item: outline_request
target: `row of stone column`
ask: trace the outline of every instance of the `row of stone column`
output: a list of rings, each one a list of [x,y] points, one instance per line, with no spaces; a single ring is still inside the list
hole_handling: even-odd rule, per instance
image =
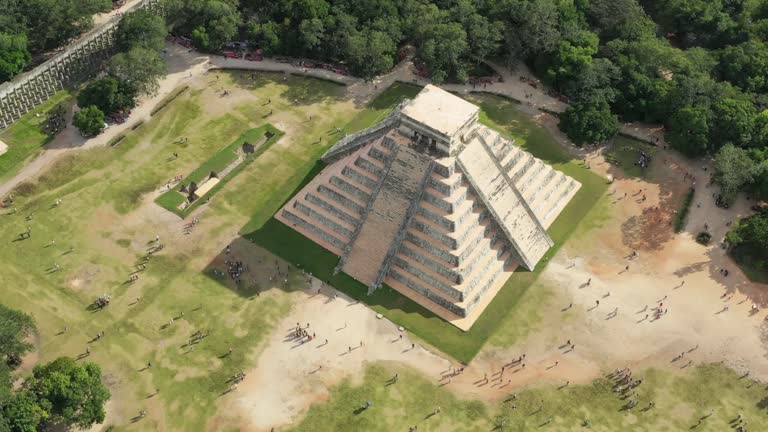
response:
[[[116,18],[106,24],[63,52],[32,70],[0,90],[0,129],[8,127],[22,116],[47,100],[57,92],[66,86],[77,84],[97,73],[102,64],[115,53],[115,37],[120,18]],[[158,14],[163,13],[160,0],[144,0],[132,9],[132,11],[144,8]]]

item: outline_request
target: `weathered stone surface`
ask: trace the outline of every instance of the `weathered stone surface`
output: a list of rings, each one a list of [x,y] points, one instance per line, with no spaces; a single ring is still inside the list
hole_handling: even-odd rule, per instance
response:
[[[410,117],[405,125],[404,118],[393,114],[383,124],[370,128],[334,147],[326,155],[331,164],[307,186],[307,193],[283,209],[284,221],[340,256],[338,268],[375,290],[382,281],[463,329],[468,329],[520,263],[531,270],[553,243],[545,230],[577,191],[579,184],[521,149],[505,136],[475,123],[460,125],[454,135],[434,135],[434,128],[422,127]],[[435,114],[451,109],[447,105]]]

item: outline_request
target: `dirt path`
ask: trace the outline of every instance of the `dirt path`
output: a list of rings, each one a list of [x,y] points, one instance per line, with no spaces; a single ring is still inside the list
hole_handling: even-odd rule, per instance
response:
[[[593,170],[602,176],[615,175],[604,222],[581,237],[577,235],[554,257],[540,277],[541,284],[552,287],[554,294],[540,309],[543,318],[526,339],[508,348],[486,347],[464,372],[445,386],[463,397],[495,401],[519,388],[536,385],[589,382],[605,370],[627,366],[641,368],[650,366],[676,370],[700,363],[722,361],[740,371],[750,371],[752,377],[768,381],[768,364],[763,340],[765,311],[750,315],[751,303],[767,303],[765,287],[750,283],[717,245],[727,229],[726,223],[748,212],[749,203],[742,199],[728,211],[715,207],[707,182],[709,170],[699,162],[693,164],[670,152],[658,149],[653,167],[654,181],[623,178],[597,151],[591,154],[572,150],[588,159]],[[384,360],[405,364],[440,382],[441,372],[447,370],[448,361],[418,346],[411,350],[407,334],[401,342],[395,324],[377,317],[372,310],[324,288],[322,295],[304,295],[263,348],[257,363],[237,390],[223,398],[222,409],[212,422],[237,422],[243,430],[262,430],[296,421],[311,405],[328,397],[330,387],[346,377],[359,377],[368,362]],[[170,75],[162,81],[158,95],[141,102],[128,123],[110,128],[98,137],[85,141],[68,128],[36,159],[11,180],[0,187],[0,195],[22,181],[33,178],[68,150],[101,146],[136,122],[145,119],[159,100],[194,75],[206,73],[209,59],[176,47],[169,47]],[[344,77],[350,96],[362,104],[396,80],[412,81],[411,66],[407,62],[370,84]],[[685,232],[675,236],[668,225],[680,197],[693,182],[684,178],[685,171],[694,176],[698,188]],[[251,62],[211,59],[211,66],[306,73],[302,69],[280,62]],[[151,204],[130,216],[155,225],[150,231],[172,236],[160,230],[174,218]],[[488,89],[516,96],[533,93],[510,72],[503,83],[491,84]],[[296,322],[311,323],[310,329],[318,338],[302,345],[289,336]],[[526,353],[525,367],[510,368],[502,378],[478,384],[485,374],[492,376],[505,364]],[[713,246],[703,247],[692,240],[706,222],[714,238]],[[536,115],[537,105],[553,102],[536,92],[524,109]],[[554,127],[552,116],[536,116],[563,144],[568,142]],[[654,321],[652,308],[661,304],[666,313]],[[177,232],[168,242],[194,243]],[[306,75],[328,78],[329,71],[311,70]],[[577,346],[574,350],[563,345],[568,338]],[[214,248],[232,239],[218,238]],[[640,133],[657,133],[640,125]],[[727,278],[719,272],[724,267],[731,272]],[[453,90],[470,91],[468,86],[449,88]],[[634,251],[640,252],[636,259],[626,258]],[[684,359],[671,361],[685,351]]]
[[[418,370],[429,376],[435,376],[449,367],[450,363],[418,345],[413,345],[406,332],[400,332],[392,322],[378,318],[372,310],[331,289],[323,287],[321,282],[314,279],[308,292],[271,337],[265,350],[260,353],[257,368],[247,372],[246,378],[235,391],[225,397],[220,406],[228,407],[219,418],[211,419],[214,424],[224,420],[239,423],[243,430],[268,430],[285,424],[305,411],[308,406],[328,398],[330,387],[349,377],[359,378],[366,363],[376,361],[394,361]],[[310,341],[296,339],[293,333],[297,323],[316,339]]]
[[[205,73],[212,68],[280,72],[319,78],[334,81],[348,86],[348,96],[361,107],[396,81],[409,82],[424,85],[431,81],[414,75],[413,63],[408,60],[403,61],[392,71],[369,82],[353,77],[342,75],[322,69],[309,69],[270,59],[258,62],[199,54],[175,44],[167,44],[169,73],[161,82],[157,94],[151,97],[142,98],[127,122],[121,125],[114,125],[95,138],[83,139],[72,126],[59,134],[39,155],[26,165],[15,175],[0,185],[0,195],[5,195],[18,184],[35,178],[63,154],[73,149],[85,149],[105,145],[113,138],[137,123],[149,119],[151,111],[159,101],[194,75]],[[560,112],[566,109],[567,105],[548,95],[541,87],[535,88],[524,82],[520,78],[535,79],[525,65],[519,64],[511,71],[494,63],[488,63],[505,79],[502,83],[496,82],[479,88],[468,84],[446,84],[441,87],[451,91],[467,94],[473,91],[481,91],[515,99],[524,102],[523,108],[536,116],[551,117],[546,122],[551,131],[554,117],[545,113],[549,111]],[[623,132],[647,141],[655,141],[664,144],[663,129],[656,125],[629,123],[621,127]],[[71,112],[67,122],[71,124]],[[121,10],[131,6],[127,3]],[[561,141],[568,140],[561,136]]]

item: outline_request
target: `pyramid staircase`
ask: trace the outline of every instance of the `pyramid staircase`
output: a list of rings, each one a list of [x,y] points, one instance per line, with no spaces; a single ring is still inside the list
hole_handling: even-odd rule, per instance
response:
[[[335,254],[342,256],[352,243],[371,202],[393,160],[395,144],[391,139],[381,137],[326,168],[305,187],[300,193],[290,200],[275,217]]]
[[[370,209],[341,269],[357,280],[371,287],[376,287],[378,275],[386,272],[389,265],[388,254],[391,249],[397,249],[396,242],[408,219],[408,212],[417,196],[421,194],[422,181],[431,163],[431,158],[407,146],[403,145],[395,148],[393,160],[383,180],[381,188],[374,198]]]

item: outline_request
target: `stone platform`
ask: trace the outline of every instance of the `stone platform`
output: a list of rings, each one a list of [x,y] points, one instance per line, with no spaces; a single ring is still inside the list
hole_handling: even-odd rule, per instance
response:
[[[461,99],[461,112],[455,125],[441,123],[419,129],[415,119],[407,116],[409,103],[405,103],[379,124],[341,140],[329,150],[323,158],[329,165],[278,212],[276,218],[340,257],[337,268],[368,286],[370,293],[386,284],[460,328],[467,331],[504,285],[519,264],[531,271],[553,244],[546,230],[579,189],[580,184],[514,145],[513,141],[477,122],[477,111]],[[453,94],[435,95],[436,88],[428,88],[429,105],[437,115],[450,111]],[[421,121],[430,121],[421,108]],[[420,94],[412,103],[418,104]]]

